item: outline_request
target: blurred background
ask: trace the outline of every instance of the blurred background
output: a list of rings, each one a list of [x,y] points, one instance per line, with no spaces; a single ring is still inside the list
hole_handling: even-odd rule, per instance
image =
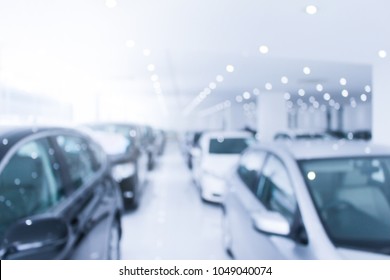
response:
[[[246,131],[260,144],[280,139],[310,138],[368,141],[385,145],[390,143],[390,134],[387,121],[389,114],[390,32],[389,3],[384,0],[308,1],[256,0],[227,1],[127,0],[16,0],[10,1],[0,0],[0,125],[15,127],[19,126],[36,127],[49,126],[78,128],[89,126],[95,130],[128,136],[143,135],[138,148],[148,155],[149,165],[140,201],[136,210],[128,211],[123,215],[123,233],[120,245],[123,259],[222,259],[232,257],[224,250],[223,211],[219,203],[204,203],[199,197],[196,164],[202,145],[197,143],[204,131]],[[100,144],[108,146],[121,145],[120,140],[106,137]],[[132,125],[125,132],[108,124]],[[161,150],[155,156],[148,141]],[[95,253],[90,252],[90,258],[103,258]]]

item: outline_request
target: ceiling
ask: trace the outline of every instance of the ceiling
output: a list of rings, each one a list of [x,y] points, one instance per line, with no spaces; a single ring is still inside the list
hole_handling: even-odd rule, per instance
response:
[[[164,112],[176,116],[180,114],[189,115],[226,101],[236,104],[245,91],[252,97],[259,92],[289,92],[294,103],[301,97],[297,95],[299,88],[305,91],[304,101],[314,94],[317,101],[325,102],[324,93],[329,93],[336,103],[350,102],[350,97],[354,96],[357,101],[367,85],[371,86],[371,65],[380,59],[377,51],[384,50],[390,52],[390,18],[388,14],[390,3],[384,0],[364,1],[322,1],[242,0],[238,1],[174,0],[69,0],[65,1],[53,0],[0,0],[0,78],[4,83],[35,93],[63,96],[69,94],[71,101],[76,96],[69,93],[106,94],[125,97],[126,102],[142,105],[151,100],[159,100]],[[319,11],[314,15],[306,14],[305,9],[308,4],[316,5]],[[269,51],[264,54],[258,51],[261,45],[266,45]],[[348,90],[349,98],[342,98],[342,89]],[[226,71],[227,64],[235,67],[233,72]],[[303,67],[310,67],[310,75],[303,72]],[[345,78],[346,85],[340,85],[340,78]]]

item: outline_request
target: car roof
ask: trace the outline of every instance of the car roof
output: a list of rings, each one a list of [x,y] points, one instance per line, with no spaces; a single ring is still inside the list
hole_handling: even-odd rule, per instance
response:
[[[289,153],[295,160],[314,159],[338,158],[353,157],[385,156],[390,156],[390,147],[375,144],[371,142],[363,141],[332,140],[325,141],[308,140],[308,141],[277,142],[265,144],[259,144],[254,147],[271,150],[275,152]]]

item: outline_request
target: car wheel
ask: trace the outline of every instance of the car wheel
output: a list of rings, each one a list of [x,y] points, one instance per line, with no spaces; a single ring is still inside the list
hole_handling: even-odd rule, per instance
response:
[[[109,235],[108,250],[108,254],[107,259],[112,260],[119,260],[120,258],[120,225],[118,221],[114,221],[110,229]]]

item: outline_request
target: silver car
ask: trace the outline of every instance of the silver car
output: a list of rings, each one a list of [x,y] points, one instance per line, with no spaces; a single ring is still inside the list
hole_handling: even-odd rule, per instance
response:
[[[383,147],[361,142],[306,141],[293,143],[262,145],[247,149],[241,157],[235,173],[227,180],[228,191],[224,204],[224,240],[227,251],[237,259],[390,259],[390,148]]]

